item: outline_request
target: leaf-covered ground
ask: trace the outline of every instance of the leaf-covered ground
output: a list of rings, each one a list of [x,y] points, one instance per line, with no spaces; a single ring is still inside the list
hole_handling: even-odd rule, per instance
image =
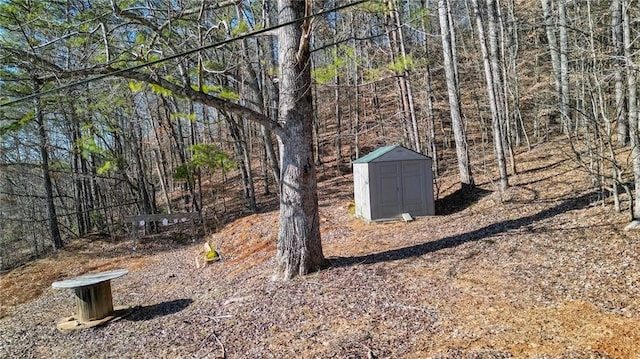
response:
[[[439,215],[406,223],[366,224],[352,217],[350,210],[352,187],[350,175],[322,182],[320,195],[323,248],[332,265],[325,270],[286,282],[271,280],[277,223],[277,212],[257,214],[237,220],[207,239],[216,244],[224,260],[197,269],[195,263],[203,243],[185,243],[179,238],[146,238],[135,253],[129,241],[112,241],[106,238],[90,238],[74,242],[64,251],[0,275],[0,357],[15,358],[116,358],[374,358],[640,358],[640,232],[623,232],[628,216],[614,213],[609,203],[603,207],[584,172],[551,142],[518,156],[519,174],[511,178],[512,187],[501,197],[488,180],[475,170],[481,188],[471,196],[463,197],[452,192],[456,182],[453,174],[439,185],[445,195],[438,203]],[[130,269],[129,275],[112,281],[114,304],[134,307],[128,316],[101,327],[69,332],[58,332],[55,322],[75,311],[72,291],[51,289],[51,282],[70,276],[115,268]]]

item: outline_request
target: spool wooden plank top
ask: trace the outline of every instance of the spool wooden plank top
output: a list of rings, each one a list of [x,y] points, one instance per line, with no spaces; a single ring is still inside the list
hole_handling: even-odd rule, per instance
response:
[[[52,287],[57,289],[64,288],[75,288],[87,286],[91,286],[102,282],[107,281],[126,275],[129,271],[125,269],[118,269],[116,270],[89,274],[83,275],[65,280],[53,282]]]

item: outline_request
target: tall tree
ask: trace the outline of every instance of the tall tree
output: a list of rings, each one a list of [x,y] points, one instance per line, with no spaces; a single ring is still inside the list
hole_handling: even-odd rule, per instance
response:
[[[47,131],[45,127],[45,122],[40,97],[34,97],[35,117],[35,121],[37,126],[40,139],[40,148],[41,162],[44,185],[46,202],[48,214],[49,230],[52,241],[53,249],[57,250],[63,247],[63,243],[60,233],[58,222],[58,217],[56,213],[56,207],[54,203],[54,194],[49,163],[49,155]],[[34,79],[34,94],[39,92],[42,84],[36,79]]]
[[[558,24],[559,42],[560,64],[560,112],[564,126],[565,133],[569,133],[572,128],[572,122],[570,108],[570,96],[569,73],[569,58],[568,29],[568,22],[566,4],[566,0],[558,0]]]
[[[486,0],[487,11],[489,19],[489,33],[487,37],[481,12],[477,0],[471,0],[476,22],[483,61],[487,94],[492,115],[492,124],[494,145],[498,167],[500,175],[500,190],[503,191],[507,189],[508,185],[508,178],[507,173],[504,147],[505,143],[504,128],[504,102],[500,100],[501,86],[498,55],[497,48],[497,36],[495,22],[492,26],[491,16],[495,16],[495,2],[490,0]]]
[[[632,208],[632,219],[636,220],[640,220],[640,135],[638,125],[638,116],[637,75],[637,71],[634,65],[634,39],[632,36],[631,16],[630,16],[632,0],[621,0],[624,53],[625,65],[627,80],[628,122],[632,153],[631,158],[633,170],[635,187],[635,202]]]
[[[259,108],[251,108],[238,102],[238,96],[226,85],[236,79],[222,66],[221,71],[215,71],[214,55],[225,51],[214,49],[204,53],[209,57],[203,66],[208,68],[204,86],[194,86],[193,76],[198,74],[196,61],[186,55],[173,57],[175,67],[162,64],[125,69],[133,64],[141,64],[157,58],[153,54],[161,53],[178,55],[186,46],[180,37],[190,33],[187,28],[178,28],[190,22],[179,20],[197,19],[203,5],[206,12],[237,4],[235,0],[214,3],[200,2],[200,6],[162,1],[139,7],[126,7],[121,3],[111,1],[112,22],[108,28],[114,29],[107,43],[85,32],[79,32],[71,36],[64,35],[49,39],[42,37],[51,46],[72,38],[76,41],[93,42],[92,52],[85,55],[90,61],[61,64],[56,51],[46,52],[26,51],[18,47],[4,46],[0,49],[23,61],[13,66],[37,65],[44,77],[43,81],[73,79],[83,76],[101,74],[112,74],[131,80],[130,87],[138,87],[141,82],[162,98],[171,98],[170,105],[177,98],[182,97],[203,105],[216,108],[219,112],[253,121],[274,132],[278,138],[282,163],[280,171],[281,191],[281,211],[277,253],[278,277],[287,279],[311,271],[324,263],[320,238],[317,196],[317,183],[312,152],[312,108],[309,41],[311,36],[311,18],[302,21],[301,17],[311,14],[311,1],[279,1],[279,22],[286,25],[278,30],[279,104],[278,119],[272,119]],[[88,26],[81,11],[70,13],[67,28]],[[218,34],[218,23],[208,22],[208,36]],[[151,174],[146,156],[137,168]],[[179,106],[174,104],[171,111],[176,113]],[[185,5],[180,12],[173,7]],[[18,7],[15,11],[29,11]],[[185,138],[179,134],[178,142]],[[206,39],[212,43],[217,39]],[[98,8],[104,4],[94,4]],[[16,122],[9,126],[20,125]]]
[[[612,0],[610,5],[611,15],[611,34],[614,56],[614,68],[613,66],[615,85],[615,119],[617,126],[617,147],[625,147],[628,143],[628,125],[626,117],[626,103],[624,93],[624,70],[625,66],[624,39],[622,22],[622,5],[620,0]]]
[[[561,77],[560,52],[557,35],[556,36],[557,30],[554,21],[552,2],[551,0],[541,0],[541,4],[543,12],[544,24],[551,61],[555,88],[558,101],[558,110],[561,106],[560,104],[561,98]]]
[[[280,72],[279,91],[280,96],[278,121],[283,127],[278,136],[280,147],[281,173],[280,222],[276,257],[278,277],[286,279],[309,272],[324,264],[319,227],[317,184],[312,145],[313,119],[313,105],[311,89],[311,67],[309,45],[312,27],[311,20],[307,19],[302,24],[292,23],[279,29],[278,34],[278,60]],[[278,5],[279,20],[281,25],[311,14],[311,1],[279,0]]]
[[[445,73],[451,120],[453,128],[461,187],[463,191],[471,190],[474,186],[474,182],[471,170],[466,132],[461,112],[459,94],[459,80],[457,74],[457,64],[454,60],[453,48],[455,41],[450,32],[451,25],[449,20],[450,16],[449,14],[450,10],[448,0],[438,0],[438,6],[439,20],[441,32],[442,46]]]
[[[406,51],[402,19],[401,15],[402,9],[398,9],[401,5],[397,1],[389,0],[387,5],[388,9],[388,32],[389,42],[393,63],[393,68],[396,74],[399,91],[401,99],[403,117],[409,136],[409,141],[415,151],[421,152],[421,145],[412,90],[411,82],[409,74],[410,59]]]

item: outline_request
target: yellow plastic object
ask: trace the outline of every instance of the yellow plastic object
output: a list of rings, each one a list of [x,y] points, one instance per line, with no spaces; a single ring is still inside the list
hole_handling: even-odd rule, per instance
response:
[[[217,252],[213,249],[212,249],[205,254],[205,259],[208,261],[216,261],[220,259],[220,258]]]

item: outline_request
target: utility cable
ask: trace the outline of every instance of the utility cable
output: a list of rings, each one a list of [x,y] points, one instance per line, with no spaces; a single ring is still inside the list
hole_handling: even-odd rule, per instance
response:
[[[189,55],[205,50],[221,46],[258,35],[264,34],[276,29],[294,24],[305,20],[335,12],[371,1],[372,0],[361,0],[347,4],[313,14],[270,27],[254,31],[212,44],[202,46],[162,58],[136,65],[127,68],[115,70],[107,74],[99,75],[90,78],[60,86],[47,90],[35,93],[0,104],[0,107],[5,107],[17,103],[77,86],[111,77],[145,67],[157,64]]]

